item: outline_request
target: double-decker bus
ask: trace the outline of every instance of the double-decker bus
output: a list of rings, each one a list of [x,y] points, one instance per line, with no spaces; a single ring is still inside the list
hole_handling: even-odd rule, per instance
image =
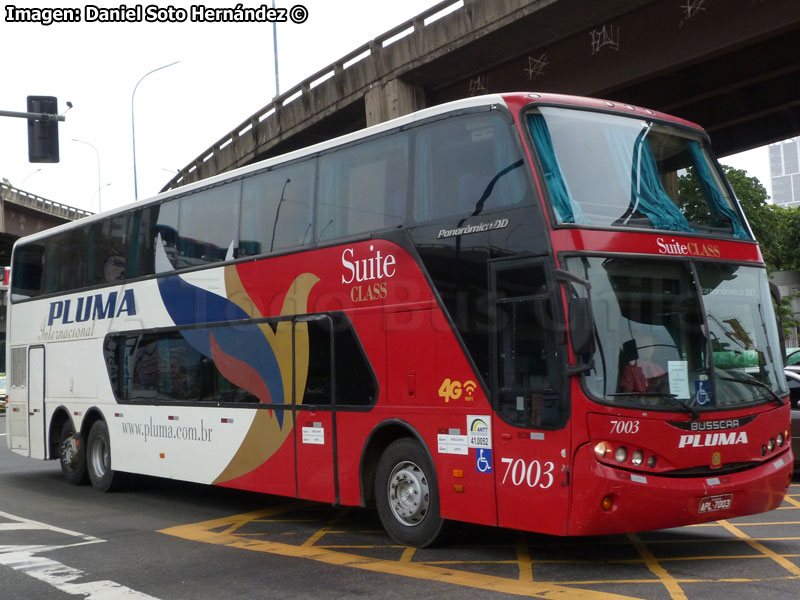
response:
[[[430,546],[450,519],[559,535],[586,535],[663,528],[767,511],[779,505],[791,480],[790,415],[776,320],[761,253],[700,127],[644,108],[608,101],[546,94],[518,93],[470,98],[432,108],[17,241],[13,254],[7,342],[9,390],[7,445],[17,454],[59,460],[66,480],[108,492],[136,473],[351,506],[375,505],[386,531],[401,545]],[[747,368],[737,356],[756,356]]]

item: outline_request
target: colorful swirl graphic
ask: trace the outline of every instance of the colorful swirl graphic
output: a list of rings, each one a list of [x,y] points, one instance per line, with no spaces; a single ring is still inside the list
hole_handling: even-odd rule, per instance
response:
[[[178,275],[159,278],[158,285],[161,299],[172,321],[179,326],[190,326],[180,331],[183,338],[196,350],[213,361],[220,374],[233,384],[257,397],[262,404],[292,406],[292,376],[296,381],[299,396],[304,389],[307,376],[309,344],[306,324],[283,320],[272,326],[268,323],[241,323],[246,320],[263,318],[239,277],[236,266],[225,266],[224,273],[226,298],[189,283]],[[245,475],[263,464],[279,449],[293,428],[292,411],[278,408],[256,411],[253,422],[240,447],[226,468],[219,474],[214,483],[220,483]],[[310,290],[320,279],[309,272],[296,277],[285,294],[279,317],[306,314]],[[237,322],[241,324],[201,327],[196,325]],[[304,365],[294,372],[294,364]]]

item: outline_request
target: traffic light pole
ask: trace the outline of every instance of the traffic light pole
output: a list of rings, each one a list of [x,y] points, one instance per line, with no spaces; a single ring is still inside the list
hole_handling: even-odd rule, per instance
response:
[[[36,96],[28,95],[27,100],[27,112],[7,111],[0,111],[0,116],[23,118],[27,120],[28,138],[28,161],[34,163],[59,163],[58,121],[65,121],[64,115],[57,112],[58,99],[53,96]],[[67,106],[71,108],[71,103],[67,101]]]
[[[65,120],[65,116],[61,115],[46,113],[17,112],[0,110],[0,117],[13,117],[22,118],[30,120],[43,120],[47,121],[52,120],[64,122]]]

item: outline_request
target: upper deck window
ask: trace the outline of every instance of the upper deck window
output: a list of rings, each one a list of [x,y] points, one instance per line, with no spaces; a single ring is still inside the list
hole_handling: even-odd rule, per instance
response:
[[[708,152],[701,137],[685,130],[662,123],[615,115],[551,107],[544,107],[528,116],[528,123],[544,174],[557,222],[602,227],[634,227],[692,233],[726,235],[742,239],[751,239],[743,220],[715,162]],[[679,192],[678,179],[692,169],[700,184],[699,194],[689,197]],[[702,198],[701,206],[697,205],[697,195]]]
[[[415,176],[413,217],[417,222],[475,215],[497,209],[519,205],[529,198],[527,180],[524,173],[522,155],[514,141],[507,120],[499,115],[477,114],[445,119],[440,122],[421,127],[416,135],[414,149],[415,163],[414,168]]]
[[[316,241],[324,241],[375,230],[381,230],[401,226],[404,220],[407,192],[408,166],[408,135],[401,133],[369,141],[329,153],[320,157],[317,197]]]

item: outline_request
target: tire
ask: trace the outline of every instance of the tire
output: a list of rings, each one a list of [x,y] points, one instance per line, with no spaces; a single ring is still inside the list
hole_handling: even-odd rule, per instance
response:
[[[382,525],[391,538],[400,545],[422,548],[431,546],[440,541],[444,533],[445,521],[440,517],[438,488],[434,469],[427,454],[419,443],[409,438],[402,438],[389,445],[380,458],[376,472],[375,485],[375,494],[377,509]]]
[[[106,423],[101,420],[93,424],[88,436],[85,450],[86,454],[86,465],[89,478],[94,488],[103,492],[111,492],[120,489],[127,481],[127,474],[111,470],[111,449],[109,432]]]
[[[69,419],[62,426],[59,437],[59,444],[58,448],[60,465],[62,471],[62,475],[67,482],[73,485],[85,485],[89,483],[89,479],[86,466],[86,460],[85,445],[80,437],[75,434],[74,426]]]

